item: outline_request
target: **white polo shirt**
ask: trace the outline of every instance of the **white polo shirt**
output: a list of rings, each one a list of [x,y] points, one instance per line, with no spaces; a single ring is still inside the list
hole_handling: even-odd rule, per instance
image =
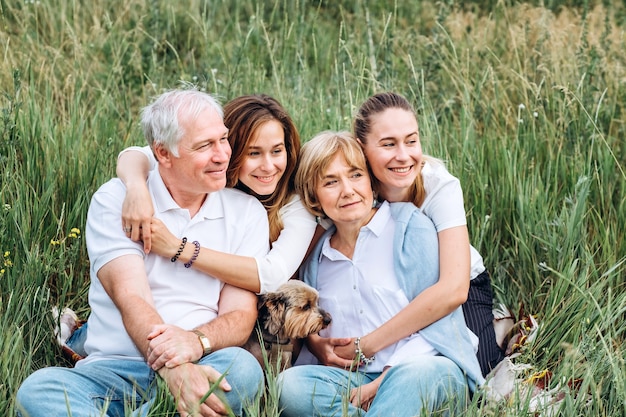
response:
[[[141,244],[132,241],[124,234],[121,224],[121,209],[126,190],[121,180],[112,179],[101,187],[93,196],[89,210],[85,235],[91,266],[91,284],[89,292],[89,302],[91,311],[85,348],[89,356],[78,364],[90,362],[94,360],[118,358],[140,360],[144,359],[127,333],[121,319],[121,315],[105,291],[97,277],[98,270],[108,262],[123,255],[133,254],[144,258],[147,276],[157,310],[166,323],[189,329],[210,321],[217,316],[219,296],[224,283],[193,268],[185,268],[182,262],[171,263],[170,259],[153,254],[145,255]],[[163,221],[174,235],[188,238],[187,246],[196,239],[204,247],[245,256],[261,256],[267,253],[269,246],[268,223],[266,211],[257,199],[237,190],[225,189],[218,192],[210,193],[197,214],[191,219],[188,210],[179,207],[172,198],[164,184],[158,170],[153,170],[148,179],[148,187],[152,196],[156,217]]]

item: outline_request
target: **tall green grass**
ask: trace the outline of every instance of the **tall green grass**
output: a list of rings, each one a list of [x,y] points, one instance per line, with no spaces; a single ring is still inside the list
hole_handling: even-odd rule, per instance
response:
[[[381,90],[395,90],[407,96],[418,110],[423,146],[428,153],[445,160],[451,172],[462,180],[472,242],[483,255],[491,273],[497,300],[513,309],[535,315],[542,326],[535,341],[524,349],[519,360],[553,372],[552,385],[580,379],[580,388],[565,395],[562,415],[616,416],[626,414],[626,283],[626,107],[625,8],[616,2],[544,2],[546,7],[510,2],[395,2],[353,0],[344,2],[187,0],[183,1],[36,1],[0,0],[0,323],[0,415],[13,415],[13,397],[21,381],[36,368],[64,363],[52,339],[51,305],[68,305],[86,317],[89,262],[82,237],[71,229],[83,231],[90,195],[113,174],[116,155],[125,146],[143,143],[137,124],[139,109],[154,95],[183,81],[195,83],[226,101],[244,93],[265,92],[278,98],[293,116],[305,141],[320,130],[350,128],[355,109],[368,95]],[[521,397],[507,404],[472,403],[467,415],[528,415],[528,401]],[[271,383],[267,403],[254,405],[256,415],[276,416],[277,387]],[[172,415],[172,402],[164,392],[155,415]]]

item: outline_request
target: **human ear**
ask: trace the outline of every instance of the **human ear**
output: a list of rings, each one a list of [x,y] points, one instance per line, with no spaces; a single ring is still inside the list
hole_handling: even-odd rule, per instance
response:
[[[171,165],[172,153],[168,150],[167,150],[163,144],[156,144],[154,147],[154,154],[159,163],[164,165],[165,166],[169,166]]]

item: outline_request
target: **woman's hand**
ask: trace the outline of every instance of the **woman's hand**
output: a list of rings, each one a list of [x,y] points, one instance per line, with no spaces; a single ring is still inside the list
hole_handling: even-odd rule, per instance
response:
[[[145,254],[149,253],[151,249],[151,242],[150,223],[154,213],[154,209],[152,204],[152,200],[145,182],[138,182],[133,185],[127,185],[127,192],[123,202],[122,211],[122,226],[127,236],[134,241],[143,241]]]
[[[362,357],[357,358],[357,347],[356,338],[345,339],[350,341],[349,343],[342,345],[338,345],[334,347],[334,352],[337,357],[344,359],[349,359],[353,361],[359,360],[358,364],[356,362],[355,365],[365,365],[369,360],[366,358],[373,359],[374,355],[374,352],[370,352],[367,348],[367,343],[366,338],[369,336],[361,337],[358,346],[361,350]]]
[[[352,367],[354,354],[353,339],[349,338],[324,338],[316,334],[308,337],[306,342],[308,348],[313,355],[315,355],[320,362],[325,365],[338,367],[344,369],[348,369]],[[338,347],[351,346],[352,346],[352,357],[348,359],[340,357],[334,353]]]
[[[381,375],[373,381],[369,383],[356,388],[353,388],[350,392],[350,403],[354,406],[362,409],[368,411],[377,393],[380,383],[383,379],[383,375]]]
[[[355,338],[344,338],[347,342],[333,347],[334,355],[341,359],[346,360],[353,361],[356,359],[355,350]]]
[[[181,239],[172,234],[162,221],[156,218],[152,218],[148,230],[151,230],[151,248],[152,252],[164,257],[170,258],[176,254],[181,244]]]

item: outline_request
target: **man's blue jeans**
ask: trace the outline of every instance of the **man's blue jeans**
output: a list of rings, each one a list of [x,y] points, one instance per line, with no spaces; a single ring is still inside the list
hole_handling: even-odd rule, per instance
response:
[[[293,367],[282,372],[280,376],[281,391],[280,402],[283,417],[319,416],[324,417],[360,416],[405,417],[419,416],[423,412],[429,415],[431,411],[441,410],[453,415],[462,410],[466,403],[468,386],[464,375],[459,367],[446,357],[440,356],[417,356],[411,360],[390,368],[382,382],[368,412],[353,406],[349,403],[349,393],[351,389],[370,382],[380,375],[380,373],[356,373],[337,368],[320,365],[305,365]]]
[[[52,367],[40,369],[32,374],[24,381],[17,394],[16,401],[18,416],[28,417],[103,416],[124,416],[132,410],[136,416],[146,416],[156,393],[156,374],[142,361],[116,360],[101,360],[74,368]],[[240,348],[232,347],[219,350],[201,359],[200,364],[209,365],[224,374],[233,390],[223,394],[235,415],[242,415],[245,405],[253,403],[264,382],[263,372],[256,359],[248,352]]]

